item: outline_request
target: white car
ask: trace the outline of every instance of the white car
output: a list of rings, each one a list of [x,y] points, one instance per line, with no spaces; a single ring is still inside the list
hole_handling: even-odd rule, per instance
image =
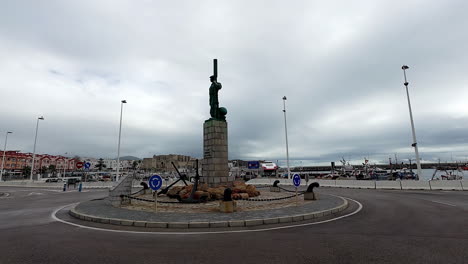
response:
[[[274,171],[278,169],[278,167],[275,163],[268,161],[264,161],[266,162],[261,163],[261,166],[264,171]]]

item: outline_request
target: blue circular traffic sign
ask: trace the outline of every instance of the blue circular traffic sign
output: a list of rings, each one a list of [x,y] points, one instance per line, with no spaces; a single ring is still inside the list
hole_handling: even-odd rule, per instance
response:
[[[91,165],[91,163],[90,162],[86,162],[84,165],[85,169],[89,169]]]
[[[160,189],[162,185],[162,178],[158,175],[153,175],[149,180],[149,185],[152,190],[156,191]]]
[[[294,186],[298,187],[299,185],[300,187],[301,179],[300,175],[296,174],[294,174],[293,178],[293,182]]]

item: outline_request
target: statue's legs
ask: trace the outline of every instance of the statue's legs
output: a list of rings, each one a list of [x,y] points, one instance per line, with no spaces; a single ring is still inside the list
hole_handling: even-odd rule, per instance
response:
[[[210,114],[212,118],[218,118],[218,114],[219,104],[215,104],[217,105],[212,105],[210,109]]]

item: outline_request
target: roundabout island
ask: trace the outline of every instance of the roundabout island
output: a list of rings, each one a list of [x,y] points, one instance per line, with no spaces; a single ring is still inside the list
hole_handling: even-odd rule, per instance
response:
[[[222,212],[219,207],[224,201],[214,199],[201,203],[182,203],[170,198],[166,195],[162,195],[158,198],[157,212],[151,194],[143,189],[125,199],[129,202],[115,206],[109,198],[98,199],[79,203],[69,209],[69,214],[75,218],[86,221],[104,224],[156,229],[171,229],[230,228],[241,229],[246,227],[275,224],[284,224],[312,220],[316,220],[339,213],[348,207],[348,200],[342,197],[328,194],[321,195],[319,200],[304,200],[305,191],[301,191],[296,195],[294,191],[279,187],[281,191],[270,191],[270,186],[264,186],[257,197],[236,200],[232,201],[236,204],[236,211],[231,213]]]

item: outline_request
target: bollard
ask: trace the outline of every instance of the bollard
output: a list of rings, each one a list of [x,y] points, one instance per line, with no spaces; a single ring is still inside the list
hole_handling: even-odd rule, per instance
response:
[[[313,189],[316,188],[318,188],[320,186],[318,182],[312,182],[308,187],[305,193],[304,194],[304,200],[316,200],[318,199],[318,195],[314,193]]]
[[[63,191],[66,191],[66,183],[64,183],[63,187]]]
[[[281,181],[277,180],[273,183],[273,186],[270,186],[270,192],[279,192],[281,191],[278,185],[280,182]]]
[[[80,182],[78,191],[81,192],[82,190],[82,183]]]
[[[226,188],[224,192],[224,197],[223,201],[220,201],[219,206],[219,210],[222,212],[227,213],[231,213],[236,211],[237,209],[237,205],[236,201],[233,201],[232,198],[232,191],[230,188]]]

